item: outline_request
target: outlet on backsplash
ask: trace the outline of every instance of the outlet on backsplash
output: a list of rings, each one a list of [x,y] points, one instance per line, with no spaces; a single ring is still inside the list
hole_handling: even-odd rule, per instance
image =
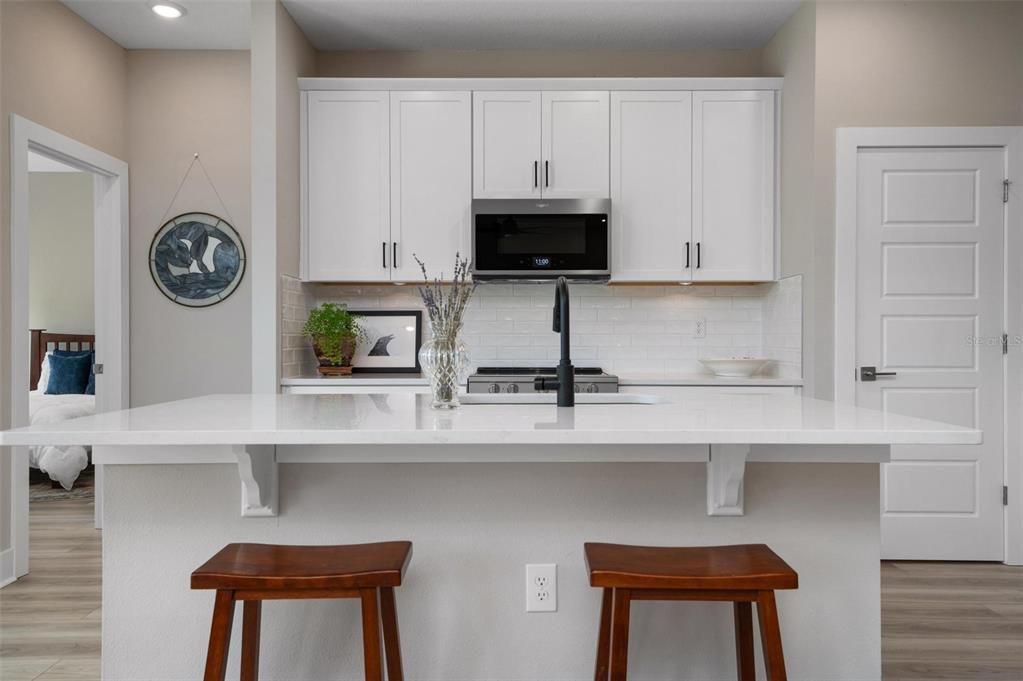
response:
[[[697,319],[694,324],[693,331],[693,338],[702,339],[706,338],[706,319]]]

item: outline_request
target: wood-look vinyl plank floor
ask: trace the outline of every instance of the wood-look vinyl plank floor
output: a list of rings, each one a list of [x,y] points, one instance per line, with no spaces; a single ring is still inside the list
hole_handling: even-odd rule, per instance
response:
[[[1023,681],[1023,569],[995,564],[887,562],[882,565],[882,624],[883,672],[885,681]],[[96,681],[100,676],[100,533],[92,528],[93,506],[91,501],[76,499],[32,504],[31,574],[0,591],[0,678],[4,681]]]
[[[882,644],[883,678],[887,681],[1023,681],[1023,568],[990,563],[885,562],[882,566]]]
[[[101,533],[93,528],[94,503],[86,498],[31,503],[30,514],[30,574],[0,590],[0,678],[4,681],[97,681],[100,677]]]

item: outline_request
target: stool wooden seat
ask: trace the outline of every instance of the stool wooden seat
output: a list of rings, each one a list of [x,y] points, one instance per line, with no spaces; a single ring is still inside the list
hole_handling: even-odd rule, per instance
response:
[[[224,681],[235,603],[244,601],[241,667],[241,681],[257,681],[262,600],[299,599],[359,598],[361,602],[366,681],[382,681],[384,665],[380,650],[383,643],[388,681],[403,681],[394,590],[401,582],[412,553],[412,543],[402,541],[345,546],[287,546],[237,543],[227,545],[191,575],[191,588],[196,589],[215,589],[216,593],[204,681]]]
[[[753,645],[752,603],[756,602],[768,681],[785,681],[786,676],[774,590],[798,588],[798,574],[783,560],[764,544],[711,547],[650,547],[595,543],[587,543],[584,547],[591,586],[603,588],[603,594],[595,676],[596,681],[626,681],[630,607],[632,600],[669,600],[732,601],[735,626],[738,681],[755,681]]]

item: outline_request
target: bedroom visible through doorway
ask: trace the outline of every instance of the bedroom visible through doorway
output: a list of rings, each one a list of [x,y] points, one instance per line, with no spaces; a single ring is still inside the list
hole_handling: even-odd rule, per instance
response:
[[[31,333],[29,399],[29,423],[51,423],[94,413],[97,388],[94,371],[95,344],[94,247],[94,178],[91,173],[35,152],[29,152],[29,325]],[[41,503],[63,498],[93,499],[94,474],[88,449],[82,445],[32,447],[29,452],[30,478],[30,513]]]

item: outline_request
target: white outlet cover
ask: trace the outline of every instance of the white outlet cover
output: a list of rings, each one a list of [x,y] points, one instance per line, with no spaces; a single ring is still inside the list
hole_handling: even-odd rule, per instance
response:
[[[557,564],[526,564],[526,612],[557,612]]]

